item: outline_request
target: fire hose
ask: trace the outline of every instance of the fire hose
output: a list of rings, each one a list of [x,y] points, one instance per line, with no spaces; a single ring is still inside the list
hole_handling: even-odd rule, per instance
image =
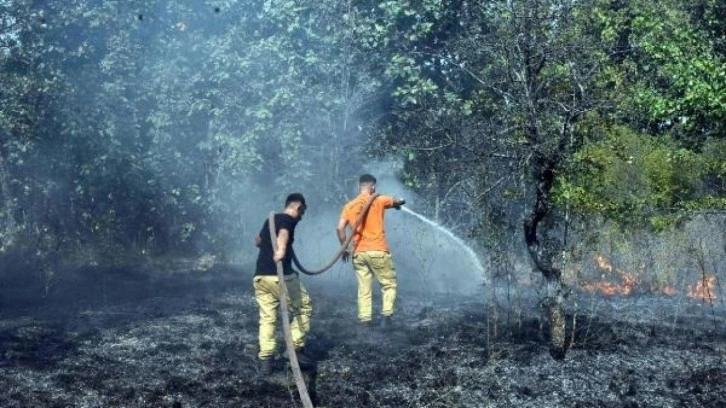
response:
[[[380,195],[376,193],[371,195],[370,197],[363,206],[361,212],[358,216],[355,223],[352,227],[353,232],[345,241],[334,255],[330,261],[320,268],[315,270],[308,270],[301,265],[294,251],[292,253],[292,259],[296,267],[304,274],[311,276],[321,274],[331,268],[346,251],[355,234],[355,232],[362,221],[367,214],[372,202]]]
[[[288,307],[288,293],[284,278],[282,262],[278,261],[276,265],[278,280],[280,287],[280,305],[283,329],[287,352],[298,392],[300,396],[304,408],[314,408],[305,383],[294,348],[291,331]],[[294,262],[301,272],[308,275],[316,275],[324,272],[332,267],[337,260],[345,253],[354,235],[356,230],[366,215],[372,203],[379,194],[373,194],[366,202],[354,225],[352,226],[353,232],[341,246],[330,261],[321,268],[313,271],[309,271],[302,267],[293,251],[292,253]],[[273,252],[277,250],[277,237],[274,219],[275,212],[271,212],[269,218],[269,230],[273,248]]]

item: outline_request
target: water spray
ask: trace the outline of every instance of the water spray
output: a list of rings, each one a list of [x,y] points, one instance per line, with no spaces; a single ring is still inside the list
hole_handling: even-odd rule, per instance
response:
[[[479,258],[470,246],[465,243],[464,241],[449,230],[437,223],[420,214],[419,214],[407,207],[403,206],[400,209],[413,216],[419,220],[441,232],[465,250],[467,254],[473,262],[478,268],[477,273],[478,271],[483,278],[485,270]]]

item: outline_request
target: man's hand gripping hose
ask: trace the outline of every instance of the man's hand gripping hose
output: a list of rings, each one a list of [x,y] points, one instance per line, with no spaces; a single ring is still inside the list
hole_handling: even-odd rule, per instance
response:
[[[282,317],[282,322],[285,341],[289,359],[296,385],[304,408],[314,408],[305,383],[294,348],[291,331],[288,307],[288,293],[283,270],[282,262],[278,260],[276,264],[278,283],[280,287],[280,306]],[[277,252],[277,235],[274,220],[275,214],[273,211],[269,217],[269,228],[273,249],[273,251]]]

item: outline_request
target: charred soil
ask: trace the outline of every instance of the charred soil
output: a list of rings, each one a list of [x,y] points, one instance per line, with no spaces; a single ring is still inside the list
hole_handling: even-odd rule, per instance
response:
[[[573,325],[571,349],[563,361],[554,361],[547,352],[547,327],[534,292],[517,298],[517,305],[492,300],[484,287],[480,298],[461,299],[453,294],[421,293],[400,288],[400,307],[392,327],[359,327],[355,318],[355,289],[352,280],[333,289],[304,278],[314,303],[313,328],[306,348],[318,362],[306,372],[309,389],[317,407],[726,407],[726,331],[724,306],[709,306],[692,300],[669,297],[606,298],[584,295],[572,302],[568,318]],[[203,273],[180,273],[152,279],[107,278],[102,289],[97,282],[56,288],[57,295],[37,303],[27,302],[20,308],[4,300],[0,314],[0,407],[300,407],[294,383],[284,359],[277,359],[274,375],[262,376],[255,358],[257,338],[257,308],[252,294],[249,271],[221,269]]]

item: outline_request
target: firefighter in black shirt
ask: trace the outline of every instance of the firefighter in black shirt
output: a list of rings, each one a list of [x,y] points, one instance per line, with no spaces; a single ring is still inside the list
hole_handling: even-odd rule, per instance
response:
[[[268,219],[265,221],[259,234],[255,239],[259,251],[253,283],[256,300],[259,306],[259,350],[258,357],[262,364],[264,371],[270,371],[270,361],[276,352],[276,331],[277,311],[281,293],[276,270],[276,262],[281,261],[289,298],[288,303],[290,307],[292,339],[301,365],[311,360],[304,353],[305,337],[310,328],[310,320],[312,312],[312,302],[296,273],[292,268],[292,258],[295,227],[305,213],[306,205],[303,194],[293,193],[287,197],[283,212],[274,215],[275,227],[277,238],[277,251],[273,251]]]

